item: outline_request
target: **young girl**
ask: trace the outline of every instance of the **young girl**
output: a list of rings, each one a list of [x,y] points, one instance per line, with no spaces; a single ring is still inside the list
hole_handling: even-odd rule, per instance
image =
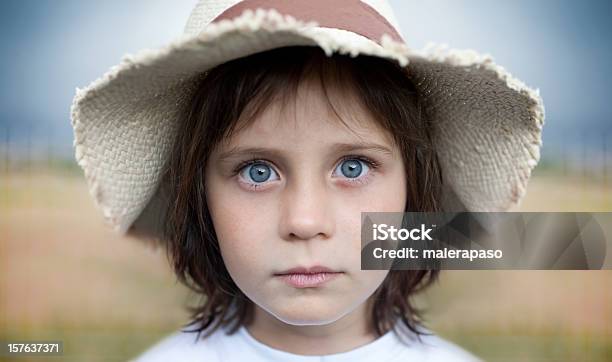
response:
[[[85,171],[93,196],[117,231],[163,243],[179,279],[203,297],[189,325],[140,355],[137,361],[270,361],[398,361],[403,360],[459,361],[478,360],[474,356],[424,328],[411,297],[437,279],[437,271],[360,270],[362,212],[378,211],[505,210],[519,202],[536,159],[544,111],[539,96],[486,59],[469,52],[417,56],[404,47],[387,4],[380,1],[340,0],[332,7],[326,2],[247,1],[201,1],[189,18],[186,37],[159,51],[148,51],[126,61],[76,96],[73,111],[77,159]]]

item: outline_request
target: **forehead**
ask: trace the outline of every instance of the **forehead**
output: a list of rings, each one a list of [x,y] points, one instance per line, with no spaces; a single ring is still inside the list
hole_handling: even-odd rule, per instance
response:
[[[262,146],[270,145],[291,147],[307,143],[322,145],[328,143],[375,142],[389,145],[393,142],[390,134],[362,103],[355,91],[349,88],[329,87],[324,89],[320,82],[313,77],[301,81],[294,96],[286,102],[278,100],[273,100],[254,117],[250,122],[233,134],[224,142],[224,146],[235,146],[244,144]]]

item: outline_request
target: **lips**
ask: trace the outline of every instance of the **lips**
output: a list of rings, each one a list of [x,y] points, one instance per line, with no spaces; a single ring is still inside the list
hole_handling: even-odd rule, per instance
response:
[[[304,274],[327,273],[339,273],[339,271],[336,271],[324,266],[314,266],[312,267],[298,267],[292,268],[282,272],[276,274],[276,275],[297,274]]]
[[[343,274],[343,272],[334,270],[321,266],[315,266],[311,267],[298,267],[289,269],[280,273],[274,275],[290,286],[297,288],[313,288],[321,286],[327,282]]]

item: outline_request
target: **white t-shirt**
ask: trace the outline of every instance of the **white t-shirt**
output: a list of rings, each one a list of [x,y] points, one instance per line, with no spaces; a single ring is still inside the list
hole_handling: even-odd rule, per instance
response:
[[[180,331],[168,336],[135,359],[134,362],[201,361],[211,362],[216,361],[229,361],[270,362],[279,361],[312,362],[397,361],[462,362],[482,361],[471,354],[452,343],[434,335],[421,336],[421,341],[411,338],[408,345],[398,338],[394,332],[390,331],[370,343],[346,352],[324,355],[299,355],[272,348],[255,339],[243,325],[237,332],[231,335],[225,334],[224,327],[219,328],[210,336],[196,341],[197,333]]]

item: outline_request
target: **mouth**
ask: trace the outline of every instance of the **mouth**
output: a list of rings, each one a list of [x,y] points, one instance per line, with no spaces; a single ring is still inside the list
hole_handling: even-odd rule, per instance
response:
[[[345,272],[333,270],[329,268],[321,266],[315,266],[310,268],[302,267],[293,268],[279,273],[274,274],[274,276],[291,286],[297,288],[313,288],[321,286],[327,282],[336,278]]]

